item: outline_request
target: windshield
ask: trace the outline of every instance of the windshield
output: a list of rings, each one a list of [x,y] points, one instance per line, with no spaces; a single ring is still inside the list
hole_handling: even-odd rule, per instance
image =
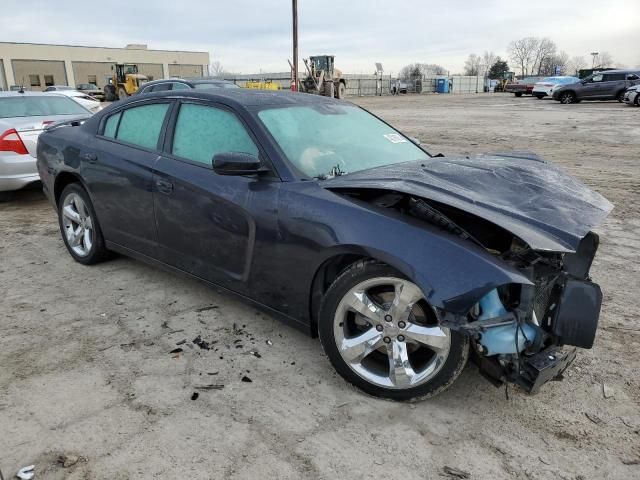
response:
[[[20,96],[0,98],[0,118],[26,117],[37,116],[62,115],[78,115],[90,113],[83,107],[76,102],[69,98],[60,96],[38,96],[20,95]]]
[[[323,179],[342,174],[349,173],[381,166],[429,158],[428,154],[395,130],[361,108],[349,105],[320,104],[311,106],[268,107],[258,112],[258,117],[273,137],[290,162],[307,177]]]

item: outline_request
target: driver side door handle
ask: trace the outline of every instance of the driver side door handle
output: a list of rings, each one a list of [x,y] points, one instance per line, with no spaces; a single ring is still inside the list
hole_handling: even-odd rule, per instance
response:
[[[80,156],[82,160],[87,161],[90,163],[95,163],[98,159],[96,154],[92,153],[85,153]]]
[[[156,180],[155,184],[156,184],[157,191],[166,195],[170,195],[173,191],[174,187],[172,183],[167,181],[161,180]]]

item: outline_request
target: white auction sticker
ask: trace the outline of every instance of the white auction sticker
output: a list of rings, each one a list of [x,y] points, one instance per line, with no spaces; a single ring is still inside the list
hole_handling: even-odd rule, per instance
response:
[[[395,133],[393,134],[385,134],[384,137],[388,140],[393,143],[405,143],[408,141],[400,135]]]

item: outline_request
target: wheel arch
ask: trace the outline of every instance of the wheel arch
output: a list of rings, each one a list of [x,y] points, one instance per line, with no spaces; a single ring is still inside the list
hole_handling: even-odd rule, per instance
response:
[[[63,171],[56,176],[54,183],[54,193],[55,205],[58,206],[60,197],[62,192],[67,185],[74,183],[79,183],[83,187],[85,191],[89,194],[89,192],[80,176],[76,173],[73,172]]]

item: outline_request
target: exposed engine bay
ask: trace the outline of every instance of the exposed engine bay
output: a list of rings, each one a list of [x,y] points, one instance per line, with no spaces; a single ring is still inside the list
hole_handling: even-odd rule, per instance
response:
[[[438,309],[440,323],[449,328],[465,332],[470,338],[480,371],[497,386],[507,382],[516,384],[533,394],[547,381],[560,378],[576,356],[575,347],[591,348],[595,337],[602,298],[600,287],[590,280],[589,271],[599,244],[598,236],[592,232],[583,237],[574,253],[534,250],[516,235],[489,221],[451,206],[404,193],[372,189],[340,189],[341,194],[383,209],[391,209],[403,216],[410,216],[475,245],[525,274],[532,285],[509,284],[490,287],[482,293],[477,303],[466,314],[454,313],[445,309]]]

